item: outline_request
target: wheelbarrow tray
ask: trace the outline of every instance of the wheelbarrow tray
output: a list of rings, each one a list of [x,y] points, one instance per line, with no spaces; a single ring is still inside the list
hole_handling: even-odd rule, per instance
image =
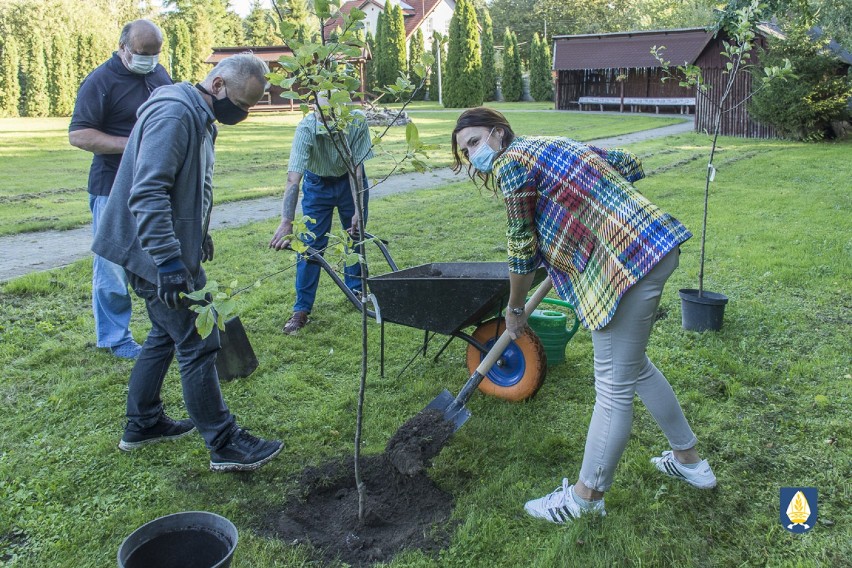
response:
[[[475,324],[498,312],[509,293],[509,274],[506,262],[456,262],[452,263],[431,263],[368,278],[370,291],[375,295],[383,320],[419,329],[450,335],[462,329]]]

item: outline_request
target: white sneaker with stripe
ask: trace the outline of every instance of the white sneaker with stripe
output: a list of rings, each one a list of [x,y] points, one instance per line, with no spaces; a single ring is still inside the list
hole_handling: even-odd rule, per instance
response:
[[[596,501],[592,501],[590,507],[582,506],[576,501],[573,486],[568,479],[564,478],[561,486],[551,493],[541,498],[528,501],[524,506],[524,510],[533,517],[543,519],[556,524],[564,524],[584,514],[598,514],[602,516],[606,515],[603,499]]]
[[[686,467],[677,460],[672,451],[664,451],[660,457],[651,458],[651,461],[659,471],[669,476],[686,482],[695,487],[702,489],[711,489],[716,486],[717,480],[710,466],[706,459],[699,462],[695,468]]]

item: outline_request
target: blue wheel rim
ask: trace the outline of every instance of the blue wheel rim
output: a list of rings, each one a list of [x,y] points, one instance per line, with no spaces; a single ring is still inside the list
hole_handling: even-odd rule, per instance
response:
[[[512,341],[501,356],[502,366],[494,365],[489,373],[486,375],[491,382],[500,387],[510,387],[515,385],[521,381],[525,373],[526,367],[525,359],[523,353],[514,341]],[[496,339],[491,339],[484,345],[490,350],[496,341]],[[485,358],[485,353],[480,353],[480,361]]]

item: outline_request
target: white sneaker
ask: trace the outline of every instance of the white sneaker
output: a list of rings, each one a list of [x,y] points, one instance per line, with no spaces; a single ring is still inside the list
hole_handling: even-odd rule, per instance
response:
[[[565,524],[582,515],[591,513],[605,516],[604,500],[593,501],[591,506],[587,507],[581,505],[576,501],[573,486],[568,479],[564,478],[561,486],[551,493],[541,498],[528,501],[524,506],[524,510],[533,517],[543,519],[556,524]]]
[[[664,451],[661,457],[657,457],[651,458],[651,461],[659,471],[667,475],[684,481],[695,487],[702,489],[711,489],[716,486],[717,480],[710,466],[706,459],[699,462],[695,468],[687,468],[676,459],[672,451]]]

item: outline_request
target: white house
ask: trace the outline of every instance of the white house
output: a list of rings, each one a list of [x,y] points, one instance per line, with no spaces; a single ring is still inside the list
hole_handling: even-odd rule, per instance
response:
[[[402,7],[407,43],[418,28],[422,30],[426,51],[431,49],[432,37],[434,30],[446,36],[449,31],[449,26],[456,4],[455,0],[387,0]],[[365,25],[370,32],[375,35],[379,14],[384,11],[385,2],[381,0],[349,0],[340,7],[341,12],[348,14],[352,8],[357,8],[366,13]],[[341,25],[340,18],[333,18],[326,22],[325,29],[326,35]]]

